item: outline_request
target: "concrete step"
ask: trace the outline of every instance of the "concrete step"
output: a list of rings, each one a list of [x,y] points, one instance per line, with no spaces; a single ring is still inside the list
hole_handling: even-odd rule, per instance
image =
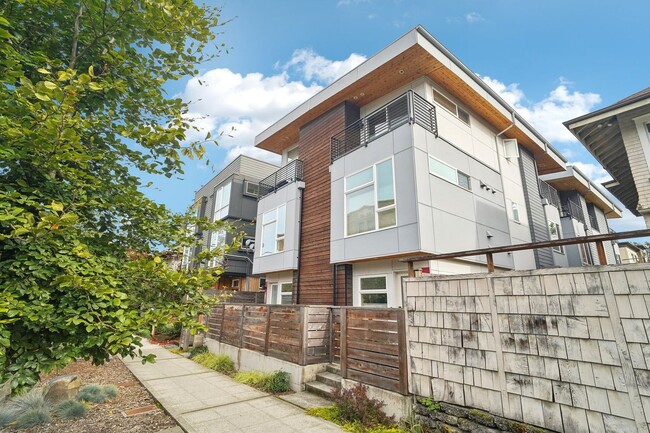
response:
[[[316,379],[317,381],[333,387],[340,387],[342,378],[340,375],[325,371],[327,372],[321,372],[316,375]]]
[[[335,388],[329,385],[316,381],[312,381],[314,382],[309,382],[305,384],[305,390],[307,391],[325,398],[330,398],[331,394],[335,389]]]
[[[326,370],[331,373],[333,373],[339,375],[340,375],[340,364],[336,364],[332,363],[326,366]]]

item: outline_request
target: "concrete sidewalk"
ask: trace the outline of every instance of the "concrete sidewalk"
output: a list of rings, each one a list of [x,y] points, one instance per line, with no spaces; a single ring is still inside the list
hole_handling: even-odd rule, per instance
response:
[[[145,354],[156,354],[156,363],[143,365],[140,359],[123,358],[123,362],[154,397],[187,433],[251,433],[292,432],[331,433],[344,431],[333,423],[306,415],[301,406],[327,405],[327,402],[316,397],[301,393],[280,397],[273,396],[236,382],[227,376],[208,369],[182,356],[174,354],[161,347],[146,343],[142,349]]]

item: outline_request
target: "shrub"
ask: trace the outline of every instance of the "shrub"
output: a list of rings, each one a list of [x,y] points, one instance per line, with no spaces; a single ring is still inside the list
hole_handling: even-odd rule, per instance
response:
[[[55,407],[55,413],[62,418],[69,419],[82,417],[86,414],[86,409],[85,405],[75,400],[67,400],[62,402]]]
[[[234,374],[236,370],[234,362],[226,355],[216,355],[210,352],[205,352],[197,355],[192,360],[208,368],[219,372],[225,374],[230,375]]]
[[[340,419],[346,423],[353,423],[358,422],[364,427],[370,427],[380,425],[390,425],[394,424],[394,417],[390,417],[385,414],[382,409],[385,404],[381,401],[376,399],[372,399],[367,396],[366,387],[358,382],[354,387],[347,389],[338,388],[332,394],[332,398],[336,407],[338,408]]]
[[[26,410],[16,416],[15,423],[16,428],[27,428],[42,424],[48,423],[52,420],[48,409],[43,407],[35,407]]]
[[[207,346],[193,346],[190,352],[189,358],[192,359],[198,355],[201,354],[209,352]]]
[[[51,406],[45,399],[42,392],[42,389],[34,388],[31,390],[21,395],[16,396],[12,398],[6,403],[5,408],[6,411],[13,414],[15,418],[28,411],[33,410],[41,410],[49,413]]]
[[[83,386],[80,390],[77,397],[78,400],[90,402],[95,403],[102,403],[108,399],[117,396],[117,389],[115,386],[111,385],[102,386],[94,384]]]
[[[167,340],[175,338],[179,336],[181,332],[181,322],[174,322],[160,325],[155,327],[155,340]]]
[[[271,393],[281,393],[286,392],[290,390],[290,373],[283,371],[276,371],[267,377],[265,382],[263,386],[264,390]]]
[[[239,372],[233,377],[236,382],[252,386],[259,388],[263,387],[269,376],[269,375],[263,373],[258,371],[250,371],[246,372]]]

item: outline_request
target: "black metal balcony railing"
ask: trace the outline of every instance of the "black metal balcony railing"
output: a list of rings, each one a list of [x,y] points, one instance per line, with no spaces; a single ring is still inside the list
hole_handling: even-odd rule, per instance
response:
[[[411,124],[416,123],[437,136],[437,127],[435,106],[414,92],[410,90],[367,116],[353,123],[331,138],[330,157],[332,163],[338,159],[395,129],[407,123]]]
[[[561,209],[561,204],[560,200],[559,195],[556,189],[541,179],[539,182],[540,194],[542,198],[547,199],[549,203],[558,209]]]
[[[299,160],[294,160],[260,182],[259,186],[258,199],[259,200],[265,196],[291,183],[304,180],[304,172],[303,161]]]
[[[569,199],[566,204],[561,208],[561,216],[564,217],[568,216],[572,218],[585,224],[586,222],[583,211],[582,207]]]

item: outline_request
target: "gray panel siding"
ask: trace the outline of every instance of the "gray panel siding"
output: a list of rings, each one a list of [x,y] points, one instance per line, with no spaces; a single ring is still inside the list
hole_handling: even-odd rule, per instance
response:
[[[243,155],[239,157],[240,161],[240,168],[238,173],[245,178],[259,181],[269,176],[279,169],[279,167],[269,163],[251,158]]]
[[[538,176],[533,155],[527,150],[520,146],[520,156],[519,161],[522,174],[522,183],[525,197],[531,235],[533,242],[538,242],[550,240],[544,207],[543,207],[539,190]],[[550,248],[534,250],[536,264],[538,268],[553,267],[554,263],[552,251]]]

